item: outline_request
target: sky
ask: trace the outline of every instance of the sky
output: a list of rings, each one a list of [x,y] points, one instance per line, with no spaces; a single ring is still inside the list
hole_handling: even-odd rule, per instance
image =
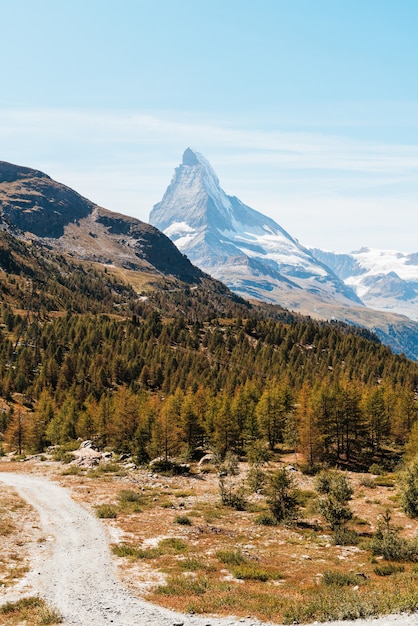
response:
[[[270,217],[306,246],[347,253],[365,246],[409,252],[418,252],[418,36],[418,1],[412,0],[127,0],[0,0],[1,21],[0,54],[0,160],[40,169],[103,207],[148,221],[152,206],[160,201],[187,146],[208,158],[224,191]]]

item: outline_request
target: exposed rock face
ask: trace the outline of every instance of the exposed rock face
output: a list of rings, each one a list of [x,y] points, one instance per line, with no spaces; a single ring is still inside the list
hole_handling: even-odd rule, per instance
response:
[[[55,182],[48,176],[39,171],[24,167],[19,167],[8,163],[0,162],[0,213],[2,221],[13,225],[22,231],[31,233],[39,237],[57,238],[63,235],[65,226],[70,222],[74,222],[90,214],[93,209],[94,204],[64,185]]]

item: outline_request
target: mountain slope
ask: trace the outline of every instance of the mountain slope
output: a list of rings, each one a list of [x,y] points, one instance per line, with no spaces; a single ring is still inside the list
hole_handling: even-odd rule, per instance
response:
[[[272,220],[242,203],[238,198],[229,196],[222,190],[217,177],[207,160],[189,148],[184,152],[182,164],[177,168],[162,200],[154,206],[150,214],[150,222],[164,231],[197,266],[223,282],[236,292],[244,296],[278,304],[292,310],[321,319],[335,319],[367,328],[377,334],[381,340],[397,352],[403,352],[412,358],[418,358],[418,325],[406,317],[395,313],[378,312],[364,306],[360,293],[356,294],[351,285],[343,282],[345,275],[325,257],[315,256]],[[344,257],[341,261],[341,269],[352,262]]]
[[[220,187],[218,178],[207,160],[201,155],[188,148],[183,155],[183,162],[176,170],[173,178],[161,202],[155,205],[150,214],[150,222],[171,238],[179,249],[186,254],[192,262],[242,295],[280,303],[286,306],[296,298],[308,295],[314,300],[361,305],[360,299],[322,263],[317,261],[307,249],[302,246],[274,221],[242,203],[238,198],[229,196]]]
[[[0,161],[0,229],[21,238],[44,243],[57,250],[79,259],[97,262],[162,275],[170,275],[189,283],[200,282],[203,273],[192,265],[177,249],[168,238],[155,228],[139,220],[109,211],[98,206],[64,185],[53,180],[42,172]]]
[[[53,180],[40,171],[0,161],[0,293],[3,303],[15,310],[47,311],[136,313],[158,309],[164,316],[182,315],[188,319],[201,320],[212,319],[218,316],[244,316],[253,307],[222,284],[195,267],[175,246],[170,239],[154,227],[139,220],[101,208],[66,186]]]
[[[418,322],[418,254],[404,254],[396,251],[362,248],[361,250],[347,254],[341,254],[314,249],[311,251],[315,258],[328,265],[346,285],[352,287],[367,306],[372,308],[406,315],[412,319]]]

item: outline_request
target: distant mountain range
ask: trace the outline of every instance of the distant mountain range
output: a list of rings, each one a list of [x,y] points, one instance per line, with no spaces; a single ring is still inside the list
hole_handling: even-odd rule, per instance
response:
[[[345,284],[353,289],[365,305],[374,309],[393,312],[405,315],[418,322],[418,253],[407,255],[396,251],[362,248],[361,250],[347,254],[341,254],[314,249],[310,251],[316,258],[330,267]]]
[[[417,319],[414,307],[416,301],[415,289],[418,285],[418,255],[405,256],[381,252],[377,253],[361,251],[350,255],[327,253],[317,249],[309,250],[303,246],[272,219],[249,207],[236,197],[227,195],[220,186],[218,178],[208,161],[200,154],[189,148],[184,153],[182,162],[175,170],[174,175],[161,201],[154,206],[150,214],[150,223],[162,230],[191,261],[205,272],[225,283],[229,288],[247,298],[254,298],[273,303],[322,319],[336,319],[365,327],[373,331],[396,351],[403,351],[414,358],[418,355],[418,325],[403,315]],[[385,270],[378,259],[386,261]]]

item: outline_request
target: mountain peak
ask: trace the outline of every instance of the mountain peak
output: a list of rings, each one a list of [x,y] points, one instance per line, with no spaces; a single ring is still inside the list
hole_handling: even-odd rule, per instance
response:
[[[183,155],[182,164],[188,166],[192,166],[199,165],[201,161],[200,161],[199,157],[201,157],[201,155],[193,150],[189,147],[185,150],[185,151]]]
[[[207,176],[214,181],[216,186],[219,186],[219,181],[217,176],[211,165],[207,159],[200,153],[188,147],[183,154],[182,163],[180,167],[181,168],[185,166],[188,167],[197,168],[198,175]]]
[[[183,161],[175,170],[174,176],[161,201],[154,206],[150,214],[150,222],[165,233],[190,260],[201,269],[226,283],[229,287],[243,295],[274,301],[275,296],[281,304],[284,289],[293,291],[310,291],[315,294],[321,293],[325,300],[360,305],[360,301],[351,290],[273,220],[241,202],[237,197],[227,195],[220,185],[216,174],[205,157],[188,147],[183,155]]]

